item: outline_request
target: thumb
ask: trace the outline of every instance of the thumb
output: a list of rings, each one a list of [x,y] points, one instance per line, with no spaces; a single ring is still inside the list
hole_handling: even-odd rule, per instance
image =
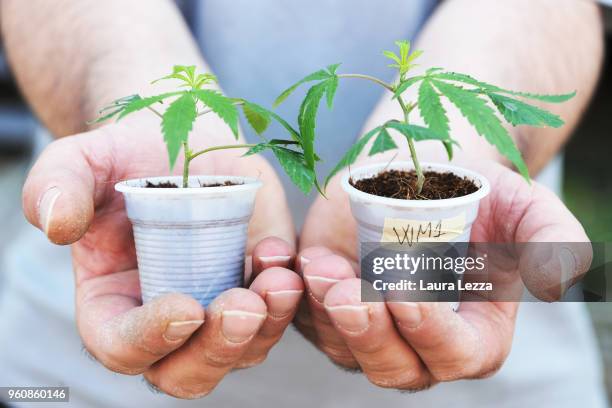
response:
[[[70,244],[78,240],[87,230],[93,218],[94,212],[94,200],[95,180],[93,170],[81,142],[85,134],[62,139],[54,142],[45,149],[31,170],[24,185],[22,196],[23,212],[30,223],[43,231],[51,242],[62,245]]]

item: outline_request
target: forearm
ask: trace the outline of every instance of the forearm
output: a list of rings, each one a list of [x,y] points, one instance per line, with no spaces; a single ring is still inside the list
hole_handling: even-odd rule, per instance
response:
[[[98,109],[116,98],[139,92],[145,92],[151,80],[166,74],[174,64],[195,64],[202,68],[204,63],[175,5],[168,0],[56,0],[51,2],[44,0],[0,0],[0,11],[3,39],[11,66],[24,95],[43,123],[58,137],[85,130],[87,121],[96,117]]]
[[[504,1],[472,0],[448,0],[436,11],[425,27],[415,47],[426,51],[419,61],[422,68],[438,67],[470,74],[482,80],[506,88],[545,94],[554,94],[579,91],[574,99],[561,105],[540,105],[561,116],[567,124],[559,129],[550,129],[519,127],[509,129],[533,173],[540,170],[560,148],[572,132],[589,101],[596,84],[601,64],[603,51],[601,21],[597,6],[589,1],[573,0],[508,0]],[[469,125],[453,107],[448,106],[452,135],[464,148],[456,153],[461,156],[502,158]],[[390,116],[401,117],[399,106],[386,95],[368,123],[368,129]],[[439,143],[419,143],[416,148],[422,159],[442,159],[446,153]],[[405,98],[415,98],[415,91],[408,91]],[[418,121],[418,114],[413,113],[412,120]]]

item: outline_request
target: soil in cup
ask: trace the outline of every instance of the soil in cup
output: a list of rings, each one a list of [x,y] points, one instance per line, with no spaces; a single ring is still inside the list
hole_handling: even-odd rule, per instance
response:
[[[154,183],[147,181],[145,187],[146,188],[180,188],[177,184],[167,181],[162,182]],[[226,181],[222,183],[214,183],[204,184],[200,183],[199,188],[214,187],[240,185],[243,183],[239,183],[230,181]]]
[[[475,192],[479,189],[473,181],[467,178],[458,176],[449,172],[440,173],[442,172],[428,171],[424,172],[425,180],[421,194],[416,194],[417,176],[414,171],[409,171],[387,170],[375,176],[355,181],[351,178],[350,182],[352,186],[361,191],[370,194],[383,197],[414,200],[434,200],[454,198],[468,195]]]

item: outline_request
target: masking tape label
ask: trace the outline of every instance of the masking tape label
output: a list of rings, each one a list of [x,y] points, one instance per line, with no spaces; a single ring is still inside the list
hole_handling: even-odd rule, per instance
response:
[[[430,242],[447,242],[456,238],[464,232],[466,221],[466,214],[462,213],[454,217],[428,221],[422,220],[413,220],[390,218],[385,218],[382,237],[380,242],[393,243],[397,243],[410,246],[415,243]]]

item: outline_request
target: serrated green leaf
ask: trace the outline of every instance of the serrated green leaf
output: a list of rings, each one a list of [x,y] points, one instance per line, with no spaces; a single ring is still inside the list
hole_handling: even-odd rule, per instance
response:
[[[400,59],[403,63],[407,61],[408,55],[410,50],[411,44],[409,41],[403,40],[399,40],[394,43],[399,47],[400,53]]]
[[[392,60],[398,64],[402,63],[401,62],[400,59],[395,53],[391,51],[385,50],[384,52],[383,50],[383,55]]]
[[[325,186],[327,186],[330,180],[340,171],[346,167],[354,163],[369,141],[376,135],[381,131],[382,127],[376,127],[368,132],[362,137],[349,149],[327,177],[325,181]]]
[[[444,68],[437,67],[433,67],[426,70],[426,74],[427,76],[431,75],[431,74],[436,72],[444,70],[442,69]]]
[[[238,125],[238,110],[234,104],[234,100],[223,95],[217,91],[205,89],[191,91],[202,103],[208,107],[226,123],[236,138],[237,140],[239,134]]]
[[[499,152],[510,160],[516,167],[526,180],[530,180],[528,170],[526,165],[522,158],[521,154],[508,132],[487,102],[477,94],[468,91],[458,86],[441,81],[433,80],[432,83],[446,98],[458,108],[461,113],[477,131],[479,135],[483,136],[488,142],[497,148]]]
[[[191,93],[185,93],[170,104],[163,116],[162,123],[162,131],[167,147],[170,165],[170,169],[173,169],[179,152],[183,142],[187,141],[188,135],[191,130],[197,114],[195,101]]]
[[[243,112],[249,124],[258,135],[263,133],[267,128],[269,126],[271,119],[270,115],[267,110],[256,104],[250,102],[244,101],[242,106]]]
[[[309,194],[315,182],[315,174],[313,170],[306,165],[303,155],[286,148],[272,145],[271,147],[272,151],[290,179],[305,195]]]
[[[439,134],[435,132],[429,128],[405,123],[393,120],[386,123],[384,127],[391,128],[396,130],[405,136],[411,138],[415,141],[434,140],[446,141],[449,140],[448,135]]]
[[[170,97],[181,95],[185,93],[185,91],[179,91],[175,92],[170,92],[148,97],[142,98],[138,96],[138,98],[134,98],[133,100],[126,104],[124,108],[117,118],[119,120],[132,113],[141,110]]]
[[[397,149],[398,147],[388,132],[385,127],[383,127],[374,141],[370,150],[367,156],[372,156],[376,154],[385,152],[390,150]]]
[[[564,122],[560,117],[540,108],[528,104],[518,100],[497,94],[487,94],[491,99],[500,112],[508,122],[515,126],[522,125],[527,125],[537,127],[543,127],[547,126],[557,128],[563,126]]]
[[[336,75],[336,72],[338,68],[341,64],[342,63],[335,63],[337,64],[332,64],[328,66],[327,65],[327,69],[330,75]]]
[[[454,72],[443,72],[434,74],[431,76],[437,79],[456,81],[475,86],[487,92],[502,93],[534,100],[552,103],[561,103],[571,99],[576,95],[576,91],[568,94],[550,95],[536,94],[524,92],[513,91],[501,88],[495,85],[480,81],[468,75]]]
[[[303,147],[305,162],[309,168],[314,169],[315,161],[314,143],[315,139],[316,118],[320,102],[327,88],[327,82],[320,82],[309,89],[306,96],[301,105],[298,121],[301,137],[302,149]]]
[[[422,80],[423,80],[424,76],[414,76],[416,77],[411,77],[401,82],[400,83],[397,88],[394,95],[394,98],[397,98],[399,96],[408,89],[408,88]]]
[[[292,138],[301,145],[301,136],[297,130],[293,128],[290,124],[281,117],[275,113],[271,111],[267,111],[269,112],[271,117],[277,121],[281,126],[285,128]]]
[[[243,154],[243,157],[254,155],[259,153],[271,147],[270,146],[267,142],[263,142],[265,143],[260,143],[253,146],[247,150],[248,151]]]
[[[328,108],[331,109],[333,108],[333,102],[336,91],[338,86],[338,81],[339,83],[338,77],[335,75],[326,80],[325,82],[327,83],[325,92],[326,94],[326,99]]]
[[[301,85],[308,82],[322,80],[328,78],[331,74],[324,70],[319,70],[315,72],[308,75],[284,91],[278,96],[274,102],[273,106],[275,107],[279,105],[296,89]]]
[[[410,63],[414,61],[420,57],[423,53],[423,51],[421,50],[415,50],[408,58],[408,62]]]
[[[299,142],[297,142],[293,140],[275,139],[271,139],[269,142],[269,144],[274,145],[299,145]]]
[[[418,103],[420,114],[426,124],[432,131],[449,139],[450,137],[450,133],[449,120],[436,90],[434,89],[429,80],[424,80],[419,87]],[[452,160],[453,152],[452,144],[448,142],[443,142],[450,162]]]
[[[449,141],[444,141],[442,142],[443,144],[449,161],[452,161],[453,159],[454,152],[453,151],[453,143]]]
[[[125,108],[121,107],[115,107],[115,110],[114,110],[109,113],[107,113],[93,120],[88,121],[87,124],[89,125],[103,122],[110,119],[121,112]],[[109,110],[105,108],[104,112]]]

